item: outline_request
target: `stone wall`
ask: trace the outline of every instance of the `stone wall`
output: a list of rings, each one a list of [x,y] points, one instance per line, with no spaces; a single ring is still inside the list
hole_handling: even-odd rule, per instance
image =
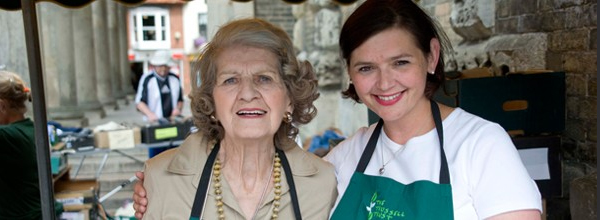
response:
[[[338,41],[342,22],[348,13],[352,12],[354,5],[343,7],[328,0],[308,0],[301,4],[287,4],[280,0],[255,0],[255,13],[257,18],[265,19],[282,27],[292,38],[300,60],[306,60],[310,61],[319,80],[320,97],[315,103],[318,113],[315,119],[309,124],[300,127],[300,138],[305,140],[332,127],[340,129],[344,135],[350,135],[360,127],[367,126],[367,110],[365,106],[340,97],[342,89],[347,87],[348,80],[339,58]]]
[[[293,36],[293,30],[295,19],[292,14],[292,5],[286,3],[280,0],[255,0],[255,6],[254,8],[256,17],[266,20],[270,22],[278,25],[282,28],[287,32],[289,36]]]

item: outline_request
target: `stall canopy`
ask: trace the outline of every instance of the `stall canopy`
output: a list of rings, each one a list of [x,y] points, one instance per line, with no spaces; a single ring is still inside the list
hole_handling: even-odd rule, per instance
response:
[[[358,0],[331,0],[332,2],[337,3],[343,5],[351,4],[356,2]],[[281,0],[287,3],[294,4],[298,4],[306,2],[308,0]],[[233,0],[231,1],[238,2],[249,2],[253,0]]]
[[[41,59],[41,54],[36,9],[36,2],[51,2],[69,8],[75,8],[82,7],[94,1],[95,0],[0,0],[0,9],[7,10],[22,10],[29,70],[30,82],[32,90],[33,116],[35,121],[36,147],[38,166],[38,172],[40,184],[41,201],[42,215],[43,219],[55,219],[54,212],[54,203],[50,162],[50,152],[47,128],[47,122],[45,97]],[[127,5],[135,5],[143,2],[146,0],[112,0]],[[356,0],[333,0],[331,1],[343,5],[355,3]],[[298,4],[305,2],[307,0],[281,0],[287,3]],[[248,2],[252,0],[232,0],[238,2]],[[190,0],[180,0],[183,1],[192,1]]]
[[[31,0],[34,2],[40,2],[44,1],[49,2],[53,2],[69,8],[76,8],[84,6],[94,1],[95,0]],[[0,9],[9,10],[20,10],[22,7],[23,1],[11,0],[0,1]],[[133,5],[139,4],[147,0],[113,0],[124,4]],[[344,5],[354,3],[358,0],[330,0],[333,2]],[[287,3],[294,4],[298,4],[306,2],[308,0],[281,0]],[[231,0],[237,2],[249,2],[253,0]],[[191,0],[180,0],[183,1],[193,1]]]
[[[84,6],[94,1],[95,0],[36,0],[33,2],[52,2],[68,8],[76,8]],[[9,1],[0,1],[0,7],[1,9],[10,10],[18,10],[22,9],[22,5],[25,5],[24,1],[17,1],[11,0]],[[126,4],[133,5],[142,3],[142,2],[146,0],[114,0],[114,1]]]

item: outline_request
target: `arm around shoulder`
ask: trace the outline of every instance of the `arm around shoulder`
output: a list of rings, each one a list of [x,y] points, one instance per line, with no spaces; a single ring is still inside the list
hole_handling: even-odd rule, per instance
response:
[[[517,211],[513,211],[504,213],[490,217],[488,220],[537,220],[541,219],[541,214],[539,210],[519,210]]]

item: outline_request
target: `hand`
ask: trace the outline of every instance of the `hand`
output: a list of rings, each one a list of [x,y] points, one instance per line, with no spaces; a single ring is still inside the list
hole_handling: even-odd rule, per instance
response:
[[[143,215],[145,212],[147,207],[148,201],[146,197],[146,192],[143,186],[144,173],[139,171],[135,173],[136,176],[139,180],[134,184],[134,191],[133,198],[134,202],[133,206],[135,211],[135,217],[138,219],[142,219]]]
[[[154,122],[158,121],[159,118],[153,113],[147,115],[149,123],[150,122]]]
[[[177,108],[176,108],[172,111],[171,116],[172,117],[181,115],[181,111]]]

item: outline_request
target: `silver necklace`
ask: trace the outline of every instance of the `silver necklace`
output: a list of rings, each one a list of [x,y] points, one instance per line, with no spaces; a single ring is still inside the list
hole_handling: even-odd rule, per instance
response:
[[[396,158],[397,154],[405,149],[406,147],[405,145],[401,145],[400,149],[398,149],[394,152],[392,156],[388,161],[384,163],[384,157],[383,152],[384,154],[384,149],[382,148],[381,152],[382,162],[383,164],[379,170],[379,174],[382,175],[384,174],[385,170],[385,166]],[[418,133],[419,135],[419,131],[422,130],[426,123],[422,123],[419,128],[414,131],[412,135],[409,139],[414,138]]]
[[[397,154],[405,149],[405,146],[401,146],[400,149],[398,149],[394,152],[392,156],[387,162],[383,163],[380,169],[379,170],[379,174],[382,175],[384,174],[385,170],[385,166],[396,158]],[[384,149],[382,149],[381,151],[382,163],[384,160]]]

